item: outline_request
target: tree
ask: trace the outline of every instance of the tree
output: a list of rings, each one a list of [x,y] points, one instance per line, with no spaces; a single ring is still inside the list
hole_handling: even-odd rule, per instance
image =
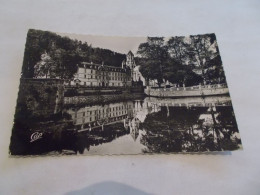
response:
[[[167,42],[168,51],[170,55],[174,60],[175,61],[182,65],[185,65],[187,63],[188,59],[188,55],[189,47],[190,45],[185,41],[185,37],[171,37]]]
[[[55,64],[55,76],[61,79],[72,79],[77,70],[77,66],[81,61],[82,58],[80,56],[77,52],[78,51],[67,51],[63,49],[57,49],[51,52],[51,53],[53,60]]]
[[[42,53],[41,59],[42,60],[38,62],[34,67],[34,76],[35,78],[42,77],[49,78],[47,77],[52,78],[53,76],[53,71],[55,67],[54,62],[51,58],[47,53],[43,54]]]
[[[147,42],[143,43],[140,44],[137,52],[142,58],[140,71],[146,79],[146,80],[153,79],[157,79],[159,87],[163,81],[163,71],[167,64],[168,55],[167,48],[164,43],[164,38],[162,37],[147,37]]]
[[[213,84],[222,83],[226,83],[226,80],[222,63],[220,55],[218,55],[214,58],[209,60],[206,67],[207,71],[206,74],[206,78],[209,82]]]
[[[172,37],[165,45],[164,39],[160,37],[148,37],[147,42],[139,45],[138,54],[140,54],[141,58],[138,58],[139,63],[141,64],[140,71],[147,81],[150,79],[157,79],[159,87],[163,80],[167,80],[173,83],[181,85],[185,84],[187,86],[196,85],[202,82],[202,78],[191,70],[194,68],[186,63],[190,61],[189,57],[190,47],[187,41],[184,37]]]
[[[190,36],[190,39],[191,47],[189,47],[189,56],[191,60],[195,64],[200,67],[202,71],[202,75],[204,79],[204,82],[209,82],[208,78],[207,80],[206,70],[210,60],[216,56],[218,52],[218,48],[216,46],[216,41],[214,33],[209,35],[202,35]]]

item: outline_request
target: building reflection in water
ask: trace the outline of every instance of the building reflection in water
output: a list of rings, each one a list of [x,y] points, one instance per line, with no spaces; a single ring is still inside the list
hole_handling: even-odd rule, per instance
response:
[[[125,119],[132,118],[133,116],[133,103],[132,101],[128,101],[126,102],[114,103],[103,105],[88,106],[81,108],[76,108],[68,109],[66,112],[72,116],[72,119],[74,124],[76,128],[79,132],[84,131],[90,131],[101,127],[103,129],[105,124],[106,125],[116,123],[119,121],[123,121]]]

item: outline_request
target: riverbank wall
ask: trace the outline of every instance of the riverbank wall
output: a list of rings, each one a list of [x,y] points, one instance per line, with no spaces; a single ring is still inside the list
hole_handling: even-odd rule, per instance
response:
[[[100,104],[112,102],[129,100],[139,98],[141,98],[145,96],[143,86],[134,86],[130,87],[108,87],[104,88],[100,87],[65,87],[65,91],[64,104],[67,105],[90,104]]]
[[[131,91],[121,91],[121,93],[115,94],[108,94],[90,95],[85,95],[83,96],[81,95],[69,97],[64,97],[64,104],[67,105],[72,105],[89,104],[87,105],[96,104],[100,104],[114,102],[129,100],[135,99],[138,98],[142,98],[144,97],[144,93],[131,93]]]
[[[189,87],[169,88],[155,88],[147,87],[144,91],[144,92],[147,96],[158,97],[201,97],[205,96],[224,95],[229,94],[229,91],[226,85],[222,84],[217,84],[219,85],[213,85],[197,86]]]

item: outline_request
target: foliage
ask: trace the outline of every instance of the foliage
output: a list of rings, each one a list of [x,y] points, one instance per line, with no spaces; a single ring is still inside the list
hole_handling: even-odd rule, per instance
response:
[[[109,49],[94,48],[86,42],[82,43],[83,42],[77,40],[73,40],[67,37],[63,37],[54,33],[47,31],[43,31],[30,29],[28,32],[27,37],[25,48],[23,64],[22,71],[22,78],[45,77],[67,79],[71,79],[77,70],[77,64],[83,61],[89,62],[91,61],[95,63],[101,64],[102,62],[107,65],[115,66],[120,67],[125,55],[108,50]],[[45,56],[41,55],[45,54]]]
[[[157,79],[159,87],[163,80],[167,80],[173,83],[181,85],[185,84],[187,86],[197,85],[201,83],[210,84],[221,83],[225,83],[226,81],[222,65],[216,40],[215,34],[207,34],[205,35],[199,35],[187,37],[171,37],[168,41],[164,41],[164,37],[148,37],[146,42],[140,44],[137,53],[141,56],[137,58],[139,64],[141,65],[140,70],[146,80],[153,80]],[[195,69],[201,70],[202,74],[195,73]]]
[[[54,73],[55,69],[54,62],[49,55],[45,54],[42,54],[41,57],[41,61],[37,62],[35,66],[34,67],[34,77],[46,77],[47,79],[48,75],[51,77],[56,77],[51,73]]]
[[[142,65],[140,70],[142,74],[146,79],[146,80],[153,79],[157,79],[159,86],[163,81],[163,74],[164,70],[167,65],[168,54],[167,49],[164,44],[164,38],[162,37],[148,37],[146,43],[141,43],[139,46],[138,51],[137,53],[142,56],[143,60],[141,61]]]
[[[163,152],[181,152],[185,151],[189,152],[202,151],[210,151],[233,150],[239,148],[238,144],[242,144],[240,138],[234,139],[233,137],[238,131],[235,119],[233,113],[232,107],[218,107],[216,111],[212,117],[217,116],[215,120],[208,124],[203,123],[204,119],[200,119],[201,114],[207,114],[208,107],[196,107],[192,108],[180,107],[162,107],[160,112],[148,114],[141,126],[146,132],[144,136],[141,139],[141,143],[145,145],[149,149],[145,152],[154,152],[158,153]]]
[[[214,58],[209,60],[206,66],[207,70],[205,76],[205,77],[208,82],[209,83],[213,84],[222,83],[226,83],[226,78],[224,72],[220,55],[218,55]]]
[[[172,37],[167,41],[167,45],[168,51],[171,57],[180,64],[184,65],[188,59],[189,55],[188,54],[190,45],[185,41],[185,37]]]

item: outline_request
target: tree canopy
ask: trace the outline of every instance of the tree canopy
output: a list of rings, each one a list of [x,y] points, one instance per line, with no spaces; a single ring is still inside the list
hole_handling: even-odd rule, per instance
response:
[[[170,37],[166,42],[163,37],[147,37],[147,41],[139,45],[137,54],[139,54],[138,63],[141,65],[140,70],[146,80],[155,79],[157,80],[159,87],[164,80],[167,80],[173,83],[181,85],[184,84],[187,86],[196,85],[200,83],[212,84],[219,83],[224,83],[226,82],[221,60],[216,40],[215,34],[207,34],[205,35],[200,35],[185,37]],[[200,70],[201,74],[195,71],[196,69]]]
[[[36,30],[30,29],[27,35],[27,39],[25,47],[24,57],[22,71],[22,78],[31,78],[35,77],[35,73],[45,75],[46,71],[51,71],[51,77],[56,78],[68,79],[72,78],[77,70],[77,64],[83,61],[96,63],[100,64],[103,63],[108,65],[120,67],[122,62],[125,58],[124,54],[117,53],[107,49],[95,48],[90,45],[86,42],[82,43],[81,41],[75,40],[69,39],[71,38],[61,36],[51,32],[47,31]],[[49,59],[42,59],[42,55],[46,53],[49,57]]]
[[[166,46],[164,44],[164,38],[162,37],[148,37],[146,43],[141,43],[139,46],[138,51],[137,53],[142,56],[141,65],[142,63],[141,69],[142,70],[140,70],[142,74],[146,79],[146,80],[153,79],[157,79],[157,80],[159,84],[163,82],[163,74],[164,70],[167,65],[168,54]]]

